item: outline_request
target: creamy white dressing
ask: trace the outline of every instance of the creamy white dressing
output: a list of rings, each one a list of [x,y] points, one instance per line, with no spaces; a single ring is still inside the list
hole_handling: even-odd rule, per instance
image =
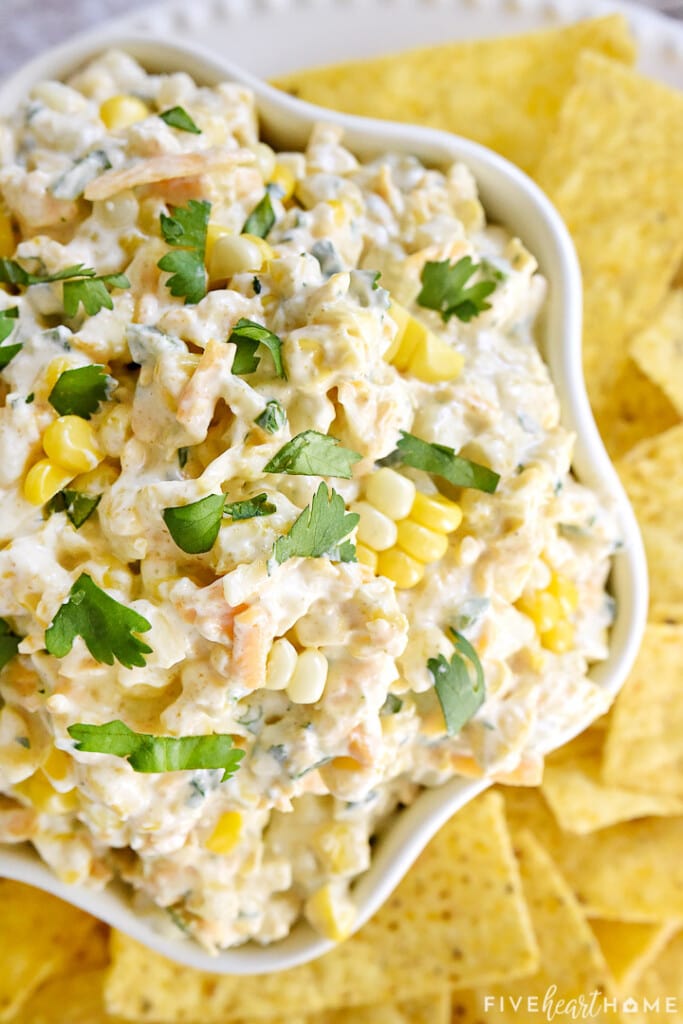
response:
[[[532,334],[546,288],[531,255],[501,228],[486,225],[473,177],[464,165],[429,171],[414,157],[389,154],[361,165],[332,126],[317,127],[305,152],[274,157],[296,176],[296,202],[271,193],[276,222],[267,239],[273,252],[262,270],[236,274],[193,305],[171,295],[157,262],[169,249],[159,236],[159,215],[196,197],[212,202],[211,222],[237,234],[267,185],[256,164],[130,188],[91,204],[73,193],[93,180],[78,162],[100,151],[118,174],[152,159],[218,150],[255,152],[258,140],[252,96],[242,87],[198,88],[186,74],[148,75],[128,56],[110,52],[64,84],[44,82],[4,128],[0,190],[23,236],[13,257],[51,273],[80,262],[102,274],[126,272],[131,288],[112,292],[113,308],[60,325],[61,285],[38,285],[1,298],[3,308],[19,305],[20,319],[8,343],[24,345],[0,375],[0,615],[22,639],[17,656],[0,672],[0,791],[13,807],[34,811],[30,840],[61,879],[96,886],[118,874],[135,888],[142,907],[153,902],[210,949],[283,937],[309,907],[311,897],[330,886],[332,912],[347,905],[349,885],[369,864],[371,838],[401,804],[457,775],[529,778],[540,769],[539,749],[553,733],[604,709],[606,699],[587,674],[590,663],[605,657],[612,608],[604,586],[616,538],[611,512],[571,477],[572,437],[561,427],[556,392]],[[264,467],[289,439],[306,429],[329,433],[362,456],[350,480],[328,480],[350,506],[404,430],[491,467],[502,476],[496,493],[444,490],[462,508],[463,521],[415,588],[402,590],[361,563],[299,557],[274,566],[271,552],[316,492],[321,478],[264,473]],[[23,496],[25,474],[43,454],[40,440],[56,414],[48,400],[47,369],[60,357],[71,367],[102,363],[117,383],[90,421],[105,457],[106,475],[68,485],[103,494],[97,510],[77,532],[62,511],[48,516]],[[152,627],[143,637],[153,650],[144,667],[98,664],[79,637],[63,659],[45,652],[45,631],[83,571],[116,600],[143,615]],[[103,724],[116,718],[138,732],[170,736],[230,734],[246,753],[238,772],[224,784],[217,769],[140,775],[121,757],[77,751],[67,729],[76,722]],[[466,324],[415,304],[426,261],[488,260],[501,277],[486,309]],[[477,648],[486,680],[487,700],[458,734],[449,737],[427,661],[454,655],[448,627],[459,629]],[[267,517],[223,522],[212,550],[195,556],[180,551],[165,525],[162,510],[223,492],[232,503],[264,492],[277,510]],[[457,379],[433,383],[399,370],[385,358],[398,331],[390,301],[398,302],[465,360]],[[301,652],[320,650],[329,666],[321,699],[305,704],[266,686],[269,652],[284,636]],[[550,587],[559,575],[576,589],[570,649],[545,648],[523,600]],[[287,380],[279,378],[265,349],[255,374],[233,374],[234,344],[225,344],[240,317],[265,325],[282,339]],[[122,93],[144,99],[150,114],[121,131],[109,133],[99,115],[100,103]],[[239,840],[219,853],[210,840],[225,813],[241,814]],[[179,103],[202,128],[200,135],[171,129],[157,114]],[[269,435],[254,423],[272,398],[282,404],[287,422]],[[407,467],[400,470],[425,495],[437,495],[437,478]]]

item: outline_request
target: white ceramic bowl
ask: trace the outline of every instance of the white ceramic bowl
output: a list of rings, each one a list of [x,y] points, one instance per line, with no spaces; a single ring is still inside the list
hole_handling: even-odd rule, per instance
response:
[[[207,85],[228,79],[243,83],[255,93],[265,136],[278,148],[303,148],[313,123],[322,118],[344,126],[346,145],[363,158],[388,150],[412,152],[428,163],[439,164],[462,159],[474,173],[489,218],[502,223],[521,238],[536,257],[550,285],[541,341],[561,402],[563,423],[578,435],[574,463],[577,476],[616,506],[625,547],[615,556],[611,585],[618,604],[608,660],[596,666],[591,676],[612,696],[616,695],[630,668],[642,638],[647,606],[647,568],[635,518],[597,432],[587,400],[581,367],[581,277],[572,242],[557,212],[531,180],[504,159],[474,143],[439,131],[340,115],[287,97],[249,74],[203,50],[160,43],[144,37],[112,37],[100,30],[38,57],[0,87],[0,113],[14,109],[37,80],[63,78],[102,50],[114,46],[128,51],[152,72],[184,70]],[[0,847],[0,875],[20,880],[50,892],[82,908],[178,962],[213,972],[253,974],[277,971],[317,957],[333,945],[301,922],[285,940],[263,948],[253,943],[212,958],[191,940],[168,938],[156,929],[154,916],[143,916],[132,910],[129,891],[117,884],[102,892],[61,884],[31,848]],[[410,808],[401,812],[374,851],[372,866],[354,888],[361,924],[368,919],[389,895],[431,837],[461,807],[488,786],[484,781],[455,781],[423,793]],[[562,745],[590,724],[590,715],[570,732],[556,735],[549,749]]]

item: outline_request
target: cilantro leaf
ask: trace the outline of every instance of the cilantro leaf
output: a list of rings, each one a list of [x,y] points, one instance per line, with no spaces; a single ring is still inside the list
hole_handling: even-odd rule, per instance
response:
[[[222,782],[230,778],[237,769],[245,751],[234,747],[232,736],[219,734],[200,736],[176,737],[156,736],[133,731],[119,719],[99,726],[78,723],[68,727],[69,734],[76,742],[76,749],[85,752],[109,754],[126,758],[134,770],[141,773],[156,773],[202,769],[223,769]]]
[[[86,313],[92,316],[99,312],[101,308],[113,309],[113,301],[107,288],[125,289],[130,287],[130,282],[125,274],[119,273],[64,281],[63,287],[63,303],[66,316],[70,318],[75,316],[81,303]]]
[[[134,634],[151,630],[151,625],[143,616],[116,601],[96,585],[88,574],[82,573],[72,587],[67,600],[58,610],[52,623],[45,633],[45,645],[49,653],[60,658],[69,653],[77,636],[81,636],[94,659],[108,665],[113,665],[115,659],[127,668],[145,666],[145,654],[152,653],[152,649]]]
[[[17,306],[0,311],[0,345],[10,336],[16,325],[16,320],[20,314]],[[16,344],[0,347],[0,371],[4,369],[14,357],[23,347],[23,343],[16,343]]]
[[[72,524],[77,530],[90,518],[100,502],[102,495],[91,495],[71,489],[66,489],[57,493],[49,502],[47,508],[50,513],[64,511]]]
[[[17,306],[0,311],[0,343],[4,342],[14,329],[16,325],[15,322],[20,314]]]
[[[188,206],[171,208],[171,217],[161,213],[160,220],[162,233],[166,242],[179,251],[168,253],[158,261],[157,266],[172,275],[166,283],[172,295],[185,298],[186,304],[196,304],[206,295],[207,285],[207,275],[205,267],[206,238],[211,206],[208,201],[189,200]]]
[[[268,495],[265,493],[261,493],[251,498],[231,503],[226,504],[223,511],[223,515],[231,517],[234,521],[266,516],[276,512],[276,505],[268,501]]]
[[[284,445],[264,467],[264,472],[273,473],[286,473],[292,475],[312,475],[327,476],[350,479],[352,474],[351,466],[362,458],[360,454],[352,450],[342,447],[338,439],[314,430],[307,430],[297,435]]]
[[[165,508],[162,513],[164,521],[176,545],[187,553],[196,554],[206,553],[212,548],[218,536],[222,517],[226,516],[236,520],[241,520],[269,515],[276,511],[276,506],[268,501],[268,494],[262,493],[251,498],[226,505],[226,498],[225,494],[211,495],[184,506]]]
[[[360,521],[357,513],[347,513],[343,498],[332,488],[329,492],[325,483],[321,483],[309,506],[303,510],[286,535],[280,537],[276,540],[273,551],[274,560],[280,565],[291,557],[320,557],[327,556],[345,561],[351,561],[351,542],[341,543]]]
[[[68,415],[73,414],[88,419],[97,411],[100,403],[108,397],[110,379],[101,364],[91,364],[65,371],[61,374],[51,391],[48,400],[60,415]]]
[[[264,326],[245,318],[240,318],[235,325],[228,339],[228,343],[233,343],[238,347],[232,366],[232,373],[237,374],[246,374],[254,372],[259,365],[260,359],[255,354],[256,350],[260,344],[265,346],[271,354],[277,375],[283,379],[288,379],[283,365],[281,352],[282,342],[280,338]]]
[[[276,220],[269,191],[267,189],[262,198],[249,215],[245,221],[241,233],[250,234],[265,239],[274,225]]]
[[[463,635],[451,628],[451,633],[456,647],[450,664],[443,654],[428,660],[427,667],[433,677],[437,696],[441,705],[449,736],[457,735],[465,724],[469,721],[485,700],[485,682],[482,666],[476,651]]]
[[[209,495],[202,499],[184,506],[165,508],[162,513],[164,521],[174,541],[179,548],[187,553],[196,554],[206,553],[212,548],[218,536],[225,503],[225,494]]]
[[[19,644],[22,638],[13,632],[10,626],[4,619],[0,618],[0,670],[17,654]]]
[[[492,493],[496,491],[500,476],[489,468],[460,456],[451,447],[428,442],[402,430],[401,437],[397,445],[397,449],[379,462],[384,465],[403,464],[442,477],[454,485]]]
[[[159,117],[168,125],[179,130],[195,134],[202,134],[201,130],[187,112],[180,106],[175,106],[159,114]]]
[[[287,421],[287,416],[285,411],[281,404],[275,399],[269,399],[262,413],[255,419],[255,423],[267,433],[275,433],[282,429]]]
[[[50,283],[78,277],[95,277],[96,271],[81,264],[72,265],[53,274],[33,274],[28,272],[15,260],[3,258],[0,261],[0,282],[14,285],[27,286],[35,284]]]
[[[452,265],[447,260],[436,262],[428,261],[423,268],[421,276],[422,288],[416,300],[419,305],[438,311],[445,323],[454,315],[462,321],[467,322],[491,307],[486,298],[496,289],[498,279],[493,275],[468,287],[467,283],[477,271],[486,271],[486,265],[475,265],[470,256],[465,256]]]

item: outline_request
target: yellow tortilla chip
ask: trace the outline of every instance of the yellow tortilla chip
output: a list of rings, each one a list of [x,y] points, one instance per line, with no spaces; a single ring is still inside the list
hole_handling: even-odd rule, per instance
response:
[[[104,1005],[103,989],[105,972],[101,969],[74,974],[50,981],[39,989],[21,1009],[21,1024],[122,1024],[119,1019],[107,1015]]]
[[[540,949],[540,968],[533,976],[503,985],[488,986],[474,994],[474,1003],[480,1012],[469,1020],[485,1019],[486,1024],[515,1024],[532,1016],[531,1007],[537,1002],[541,1008],[550,994],[555,1007],[565,1006],[565,1015],[571,1016],[569,1008],[590,999],[592,992],[600,993],[590,1019],[605,1020],[619,1020],[615,1010],[604,1005],[603,998],[614,999],[615,992],[608,966],[599,944],[569,886],[547,853],[530,832],[522,831],[516,837],[516,850],[519,857],[524,887]],[[553,1019],[549,1013],[545,1013],[545,1019]]]
[[[291,1016],[334,1008],[417,999],[444,985],[461,986],[519,976],[534,970],[538,956],[505,819],[501,796],[488,792],[458,812],[430,844],[378,914],[354,936],[322,958],[280,974],[255,977],[227,977],[197,972],[177,965],[119,934],[113,934],[112,965],[105,990],[109,1012],[134,1020],[200,1021],[204,1024],[272,1016],[286,1004]]]
[[[634,337],[631,343],[631,356],[645,375],[658,386],[668,398],[680,416],[683,416],[683,288],[671,290],[654,320]]]
[[[615,777],[609,785],[604,782],[602,776],[603,734],[596,731],[585,734],[547,760],[541,788],[544,796],[561,828],[571,833],[586,834],[619,822],[650,816],[683,815],[683,799],[658,793],[636,792]]]
[[[579,56],[577,80],[560,113],[557,131],[551,139],[535,176],[562,214],[572,234],[582,267],[585,293],[584,365],[589,393],[598,424],[612,454],[618,456],[642,438],[658,433],[677,422],[678,416],[662,392],[643,375],[628,356],[629,337],[648,325],[665,297],[683,254],[683,95],[590,51]]]
[[[618,824],[584,836],[569,835],[560,830],[544,800],[536,791],[506,790],[506,806],[513,836],[526,827],[541,842],[555,861],[589,917],[636,922],[661,922],[683,917],[683,818],[653,818]]]
[[[494,149],[528,171],[535,167],[556,121],[560,106],[574,79],[577,56],[587,49],[632,64],[635,51],[626,21],[618,14],[566,26],[526,35],[454,43],[293,73],[277,80],[274,84],[298,97],[323,106],[365,116],[424,124],[466,136]]]
[[[617,469],[636,513],[645,544],[650,572],[650,593],[652,603],[683,603],[683,517],[680,512],[683,507],[683,424],[638,445],[624,458],[617,463]]]
[[[602,775],[608,784],[619,784],[651,794],[671,795],[683,800],[683,625],[655,624],[650,622],[647,627],[644,641],[631,674],[616,701],[610,728],[606,738]]]
[[[666,603],[658,602],[651,604],[648,617],[651,622],[656,623],[662,623],[672,625],[683,625],[683,603]]]
[[[451,998],[449,990],[445,989],[442,992],[417,1000],[399,1004],[384,1004],[356,1007],[351,1012],[347,1008],[323,1011],[312,1015],[296,1016],[289,1014],[284,1017],[270,1018],[253,1018],[242,1020],[239,1024],[348,1024],[352,1012],[353,1024],[451,1024]]]
[[[80,968],[81,963],[89,965],[103,954],[102,931],[101,925],[88,915],[42,891],[10,880],[0,878],[0,1021],[9,1021],[36,989],[47,980]]]
[[[670,922],[659,924],[644,924],[594,919],[590,923],[593,931],[597,938],[618,990],[622,993],[629,994],[642,973],[655,959],[678,928],[678,922]]]
[[[683,1009],[683,933],[679,932],[668,944],[654,962],[643,974],[633,991],[629,993],[640,1013],[640,1019],[644,1021],[665,1021],[675,1022],[680,1021]],[[635,1018],[624,1015],[624,1021],[631,1021]]]

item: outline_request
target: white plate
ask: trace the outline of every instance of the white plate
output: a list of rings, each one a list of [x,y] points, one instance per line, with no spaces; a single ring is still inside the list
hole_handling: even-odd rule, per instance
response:
[[[683,89],[683,24],[628,0],[418,0],[191,0],[174,0],[141,10],[110,23],[120,31],[148,32],[168,41],[200,44],[265,80],[303,67],[386,53],[395,50],[455,40],[525,32],[618,10],[628,18],[638,43],[640,69],[650,76]]]
[[[617,617],[611,634],[609,658],[593,668],[591,675],[613,699],[625,679],[640,644],[647,610],[647,569],[637,525],[615,471],[601,443],[588,404],[581,368],[581,277],[571,240],[558,214],[537,186],[515,167],[485,148],[447,133],[325,112],[324,117],[343,126],[348,147],[365,157],[390,149],[416,153],[427,163],[442,164],[460,158],[473,170],[487,213],[519,235],[537,257],[550,286],[541,339],[561,403],[563,423],[577,435],[574,465],[578,476],[616,506],[624,549],[614,557],[613,588],[617,601]],[[182,69],[209,83],[226,78],[243,82],[254,90],[265,134],[277,145],[295,149],[304,145],[320,110],[266,86],[234,65],[213,58],[205,50],[196,52],[149,41],[134,43],[105,29],[38,58],[0,87],[0,111],[12,111],[35,82],[47,78],[61,78],[101,50],[114,45],[130,51],[153,71]],[[332,946],[301,923],[287,938],[266,948],[252,944],[211,958],[192,942],[160,936],[149,919],[135,913],[122,886],[98,892],[61,883],[30,848],[0,847],[0,874],[34,884],[80,906],[172,958],[195,967],[227,973],[258,973],[277,970],[310,960]],[[372,865],[353,890],[361,924],[370,917],[385,900],[429,840],[451,815],[485,788],[487,782],[456,779],[441,787],[423,792],[411,807],[398,815],[373,853]],[[554,735],[547,750],[563,744],[589,725],[595,712],[588,712],[574,728]]]

